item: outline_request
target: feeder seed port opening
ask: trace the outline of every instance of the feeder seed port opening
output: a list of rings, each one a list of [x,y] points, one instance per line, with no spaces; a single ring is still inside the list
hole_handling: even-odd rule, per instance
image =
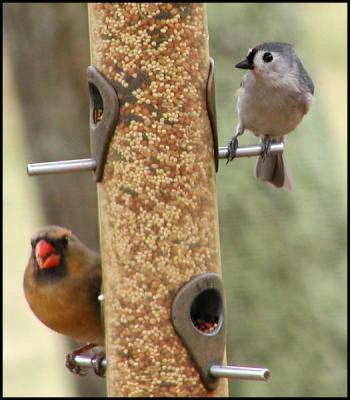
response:
[[[91,126],[95,126],[101,121],[103,114],[103,107],[104,109],[103,101],[102,97],[97,87],[91,82],[88,83],[89,88],[90,98],[90,122]]]
[[[221,328],[223,324],[223,308],[221,296],[218,290],[209,288],[197,295],[194,299],[191,305],[190,310],[190,317],[194,327],[202,334],[207,335],[216,335]]]
[[[224,358],[226,338],[225,335],[225,315],[224,294],[222,281],[218,273],[208,272],[195,276],[180,288],[173,300],[171,314],[172,322],[175,330],[189,354],[201,378],[203,384],[207,390],[214,390],[218,385],[218,379],[209,373],[209,366],[213,364],[217,365],[221,365]]]

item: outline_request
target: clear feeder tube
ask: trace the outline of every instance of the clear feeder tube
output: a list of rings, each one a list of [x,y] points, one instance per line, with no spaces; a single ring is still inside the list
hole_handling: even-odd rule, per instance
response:
[[[221,274],[219,246],[218,217],[212,135],[206,104],[206,86],[209,67],[206,11],[204,3],[88,3],[92,64],[112,82],[117,90],[120,104],[120,119],[110,145],[102,182],[98,183],[100,235],[105,302],[106,348],[108,361],[107,376],[107,394],[112,397],[117,396],[187,396],[216,397],[227,396],[227,379],[221,377],[219,386],[211,393],[206,390],[184,346],[174,330],[170,318],[172,300],[179,289],[195,275],[209,271]]]

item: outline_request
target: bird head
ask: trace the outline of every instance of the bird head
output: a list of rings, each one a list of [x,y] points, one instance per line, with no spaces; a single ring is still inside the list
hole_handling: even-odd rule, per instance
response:
[[[298,86],[299,66],[300,61],[297,56],[291,44],[278,42],[268,42],[249,49],[246,58],[234,66],[238,68],[251,70],[257,79],[261,79],[276,86],[291,85]]]
[[[69,230],[60,227],[50,226],[41,229],[32,237],[31,242],[33,254],[34,265],[40,270],[47,270],[54,269],[62,265],[65,251],[72,234]]]

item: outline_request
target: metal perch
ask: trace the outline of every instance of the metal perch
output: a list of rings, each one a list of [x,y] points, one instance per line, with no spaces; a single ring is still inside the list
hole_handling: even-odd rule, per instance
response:
[[[74,172],[93,171],[96,169],[96,161],[91,158],[89,159],[83,159],[59,161],[32,164],[28,164],[27,169],[28,176]],[[262,151],[262,146],[258,144],[256,145],[250,145],[238,147],[236,151],[236,158],[259,156]],[[278,143],[276,144],[271,144],[270,148],[270,152],[273,153],[283,152],[284,148],[284,143]],[[227,159],[228,151],[227,147],[219,147],[219,159]]]
[[[209,369],[211,375],[218,378],[240,379],[243,380],[267,381],[271,375],[269,370],[265,368],[250,367],[232,366],[228,366],[212,365]],[[79,366],[85,368],[91,368],[95,360],[88,356],[76,355],[73,361]],[[102,362],[102,365],[105,369],[107,365],[107,361],[105,358]]]

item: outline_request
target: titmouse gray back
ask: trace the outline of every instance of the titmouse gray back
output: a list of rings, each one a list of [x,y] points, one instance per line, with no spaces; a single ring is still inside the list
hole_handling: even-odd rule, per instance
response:
[[[245,59],[236,65],[237,68],[247,69],[248,71],[243,77],[239,91],[237,105],[239,121],[235,134],[232,140],[242,134],[246,128],[260,138],[267,148],[272,143],[285,141],[284,136],[293,131],[301,121],[303,117],[309,110],[313,99],[314,85],[291,44],[278,42],[267,42],[250,49]],[[292,190],[292,179],[288,170],[284,153],[269,154],[269,150],[257,159],[255,174],[257,179],[268,182],[277,187],[281,187]]]

